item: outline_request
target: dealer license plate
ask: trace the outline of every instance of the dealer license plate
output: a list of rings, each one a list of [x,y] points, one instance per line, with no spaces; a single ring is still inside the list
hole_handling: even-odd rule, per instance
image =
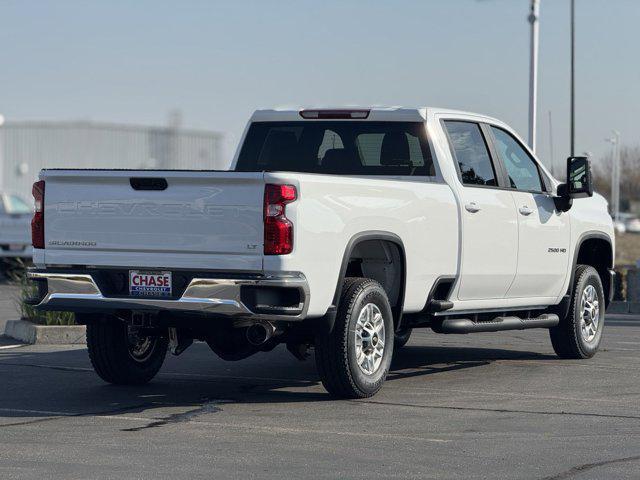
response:
[[[157,272],[151,271],[143,271],[131,270],[129,273],[129,291],[131,296],[170,297],[172,290],[172,274],[168,271]]]

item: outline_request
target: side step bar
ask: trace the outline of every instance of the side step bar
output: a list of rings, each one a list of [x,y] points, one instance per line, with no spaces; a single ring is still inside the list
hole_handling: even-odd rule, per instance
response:
[[[497,317],[489,321],[476,321],[466,318],[445,318],[440,325],[431,327],[438,333],[451,334],[462,334],[482,332],[494,332],[510,330],[519,330],[535,328],[550,328],[559,325],[559,317],[555,314],[544,314],[537,317],[525,319],[513,316]]]
[[[430,313],[440,312],[445,311],[450,309],[454,306],[453,302],[444,300],[432,300],[429,304],[427,310]]]

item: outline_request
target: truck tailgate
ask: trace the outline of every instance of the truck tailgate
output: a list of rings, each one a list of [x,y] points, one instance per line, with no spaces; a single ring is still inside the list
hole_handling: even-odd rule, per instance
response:
[[[46,264],[181,268],[219,270],[262,270],[264,178],[262,173],[182,171],[70,170],[44,170],[41,175],[45,182],[45,243],[44,258]],[[164,190],[161,178],[167,182]]]

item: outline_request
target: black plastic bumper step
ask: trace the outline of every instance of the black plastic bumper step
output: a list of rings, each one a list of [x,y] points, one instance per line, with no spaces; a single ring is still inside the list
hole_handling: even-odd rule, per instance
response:
[[[427,311],[430,313],[440,312],[448,310],[453,308],[453,302],[445,300],[432,300],[429,304]]]

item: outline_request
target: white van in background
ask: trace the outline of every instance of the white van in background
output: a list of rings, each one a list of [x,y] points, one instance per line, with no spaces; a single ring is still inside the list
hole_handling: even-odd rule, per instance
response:
[[[31,205],[26,203],[23,199],[14,194],[0,193],[0,259],[3,271],[7,260],[16,259],[20,259],[31,260],[32,254],[30,225],[33,209]]]

